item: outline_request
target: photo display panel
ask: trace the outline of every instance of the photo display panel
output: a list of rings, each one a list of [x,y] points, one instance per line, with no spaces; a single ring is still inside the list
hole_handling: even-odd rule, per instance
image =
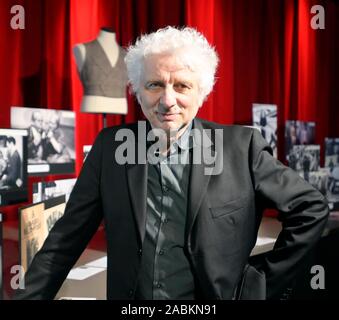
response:
[[[28,154],[27,159],[27,171],[29,175],[36,176],[51,174],[62,174],[73,173],[75,169],[75,141],[74,136],[75,130],[75,113],[71,111],[37,108],[11,107],[11,128],[25,129],[28,131],[27,146],[27,150]]]
[[[27,130],[4,129],[0,129],[0,206],[9,205],[27,201],[28,200],[27,179],[27,148],[28,134]]]

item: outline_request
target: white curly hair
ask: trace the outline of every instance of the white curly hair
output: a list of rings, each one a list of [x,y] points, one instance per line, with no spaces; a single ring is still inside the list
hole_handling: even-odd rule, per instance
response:
[[[200,99],[200,106],[214,87],[215,79],[215,75],[219,60],[218,56],[214,48],[211,46],[203,35],[195,29],[190,27],[178,28],[168,26],[149,34],[145,34],[138,38],[135,44],[128,47],[126,55],[124,59],[127,67],[128,78],[133,92],[138,98],[138,94],[140,87],[141,76],[143,71],[144,61],[145,57],[152,54],[177,54],[185,66],[197,74],[198,80]]]

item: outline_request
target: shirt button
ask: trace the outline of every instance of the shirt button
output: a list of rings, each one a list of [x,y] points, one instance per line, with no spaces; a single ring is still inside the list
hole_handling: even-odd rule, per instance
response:
[[[142,249],[139,249],[138,252],[139,256],[143,255],[142,254]]]
[[[164,250],[160,250],[159,253],[159,255],[163,255],[164,254]]]

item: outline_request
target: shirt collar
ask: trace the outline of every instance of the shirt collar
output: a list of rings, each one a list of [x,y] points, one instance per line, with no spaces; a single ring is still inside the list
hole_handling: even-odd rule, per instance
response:
[[[180,149],[185,150],[192,148],[194,145],[194,138],[191,134],[191,132],[193,125],[193,123],[192,120],[184,132],[179,138],[179,139],[174,142],[172,146],[178,146]]]
[[[171,147],[171,153],[179,147],[180,149],[185,150],[189,149],[195,146],[196,145],[194,137],[191,133],[191,131],[193,127],[193,121],[190,122],[190,123],[178,140],[174,141]],[[146,124],[147,132],[147,136],[149,135],[148,134],[152,129],[151,125],[147,120]],[[150,147],[154,142],[153,138],[152,140],[147,140],[147,147]],[[151,137],[155,137],[152,134],[151,135]]]

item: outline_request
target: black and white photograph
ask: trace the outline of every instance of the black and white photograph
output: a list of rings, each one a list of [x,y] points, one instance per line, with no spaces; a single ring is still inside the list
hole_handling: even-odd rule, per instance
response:
[[[309,180],[308,182],[318,190],[326,197],[327,197],[328,184],[329,176],[329,172],[327,168],[319,168],[319,170],[317,171],[309,172]],[[299,175],[304,178],[304,172],[300,170]]]
[[[328,185],[328,199],[330,202],[339,204],[339,166],[335,166],[332,170],[329,168],[328,167],[329,172]]]
[[[3,236],[2,217],[2,213],[0,213],[0,300],[3,300]]]
[[[273,154],[276,159],[277,157],[277,105],[273,104],[264,104],[254,103],[253,105],[252,103],[253,123],[254,126],[260,129],[262,135],[271,147],[273,150]]]
[[[51,181],[46,181],[35,183],[33,183],[33,203],[36,203],[63,195],[65,195],[66,199],[66,204],[75,184],[76,180],[75,178],[73,179],[63,179]]]
[[[330,208],[337,210],[339,209],[339,138],[325,138],[325,167],[327,168],[329,176],[328,179],[328,190],[327,197],[330,203]]]
[[[304,179],[309,182],[310,178],[310,172],[314,172],[319,170],[320,160],[320,145],[295,145],[288,156],[288,161],[289,167],[298,172],[303,174]]]
[[[325,138],[325,167],[329,167],[333,171],[334,167],[339,166],[339,138]]]
[[[27,200],[27,130],[0,129],[0,205],[19,203]]]
[[[315,122],[309,122],[290,120],[285,121],[285,155],[287,160],[288,156],[295,145],[311,145],[315,144]]]
[[[28,129],[28,174],[32,175],[55,174],[70,173],[74,172],[75,166],[75,144],[74,140],[75,118],[75,113],[71,111],[37,108],[11,107],[11,128]]]

